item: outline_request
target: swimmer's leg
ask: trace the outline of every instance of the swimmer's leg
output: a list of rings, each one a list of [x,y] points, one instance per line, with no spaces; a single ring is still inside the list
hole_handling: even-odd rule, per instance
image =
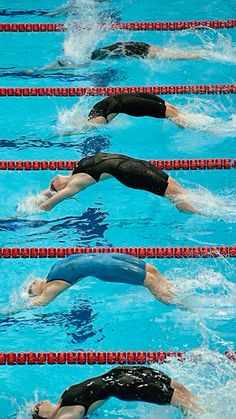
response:
[[[184,386],[178,382],[171,380],[171,386],[174,390],[174,392],[171,400],[171,404],[175,405],[185,412],[199,412],[200,414],[201,410],[199,406],[198,407],[197,399],[196,395],[191,392]]]
[[[154,297],[165,304],[176,304],[174,295],[171,291],[171,285],[165,277],[161,275],[159,271],[153,266],[147,262],[146,267],[146,276],[144,282],[144,286],[148,288],[150,292],[154,295]]]
[[[188,59],[192,60],[196,60],[205,59],[204,54],[204,53],[200,51],[188,50],[184,50],[168,48],[163,48],[155,46],[151,46],[149,50],[149,52],[148,57],[153,58],[157,58],[171,60],[188,60]]]
[[[181,128],[186,128],[188,125],[183,113],[181,110],[167,102],[165,102],[166,109],[165,116],[167,119],[171,119],[175,124]]]
[[[188,190],[181,187],[181,185],[176,182],[173,178],[169,177],[168,180],[168,185],[166,190],[164,196],[168,199],[181,211],[188,213],[193,213],[200,214],[202,215],[201,211],[192,205],[188,200],[189,191]]]

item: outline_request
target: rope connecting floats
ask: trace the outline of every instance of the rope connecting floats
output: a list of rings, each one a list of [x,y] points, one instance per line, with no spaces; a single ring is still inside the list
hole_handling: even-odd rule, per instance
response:
[[[43,247],[37,248],[35,247],[31,248],[25,247],[21,248],[17,247],[11,248],[0,248],[0,258],[14,259],[17,258],[64,258],[73,254],[110,253],[120,253],[132,255],[141,258],[209,258],[225,257],[236,258],[236,246],[212,246],[210,247],[206,246],[200,247],[196,246],[192,247],[184,246],[186,247],[102,247],[75,247],[59,248],[51,247],[47,248]]]
[[[105,352],[101,351],[97,352],[92,351],[86,352],[80,351],[82,352],[38,352],[40,353],[30,352],[27,353],[23,352],[16,353],[12,352],[6,353],[0,351],[0,365],[24,365],[47,364],[51,365],[56,364],[62,365],[63,364],[77,364],[81,365],[86,364],[136,364],[153,363],[155,362],[162,363],[166,362],[172,358],[182,361],[189,360],[197,362],[201,362],[202,356],[198,353],[191,353],[189,354],[182,351],[174,352],[176,351],[166,351],[149,351],[148,352],[142,351],[132,351],[124,352],[126,351],[112,352],[114,351]],[[230,350],[223,353],[230,361],[236,361],[236,352]]]
[[[164,21],[162,22],[158,21],[150,22],[115,22],[110,25],[108,24],[101,24],[101,27],[105,27],[114,30],[153,31],[170,31],[194,29],[202,29],[206,28],[219,29],[230,29],[236,27],[236,19],[229,19],[227,20],[200,20],[169,22]],[[0,23],[0,32],[62,32],[67,31],[66,25],[62,23]],[[91,25],[84,23],[77,22],[77,26],[78,30],[83,29],[92,29]]]
[[[24,97],[35,96],[39,97],[46,96],[52,97],[57,96],[68,97],[79,96],[108,96],[116,94],[131,93],[148,93],[160,95],[171,94],[236,94],[236,84],[210,84],[208,85],[188,85],[154,86],[129,86],[119,87],[121,86],[113,87],[68,87],[39,87],[35,88],[21,87],[0,87],[0,97]]]
[[[176,160],[149,160],[150,163],[155,166],[159,169],[174,170],[214,170],[212,169],[221,170],[228,170],[236,168],[236,159],[232,160],[228,158],[217,158],[213,159],[204,159]],[[73,160],[63,161],[6,161],[2,160],[0,163],[0,171],[36,171],[53,170],[51,171],[60,170],[73,170],[78,162],[78,160],[72,161]]]

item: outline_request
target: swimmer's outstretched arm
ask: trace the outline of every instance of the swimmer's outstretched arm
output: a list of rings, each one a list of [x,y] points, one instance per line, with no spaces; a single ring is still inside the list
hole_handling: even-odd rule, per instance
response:
[[[68,61],[61,59],[63,60],[58,60],[54,62],[47,64],[37,70],[40,71],[45,71],[58,70],[58,69],[63,71],[64,70],[81,68],[85,68],[91,65],[91,61],[87,61],[83,63],[71,63]],[[64,65],[60,65],[59,62],[62,62],[63,64]]]
[[[62,202],[67,199],[70,198],[79,192],[82,188],[77,185],[68,185],[68,186],[61,191],[60,191],[53,196],[51,197],[41,204],[40,204],[39,208],[44,211],[49,211],[61,202]]]
[[[32,300],[23,306],[11,308],[6,308],[1,311],[1,314],[8,316],[16,314],[21,312],[25,310],[31,309],[46,305],[48,304],[56,298],[56,296],[49,298],[49,296],[45,296],[41,295],[41,296],[30,299]]]

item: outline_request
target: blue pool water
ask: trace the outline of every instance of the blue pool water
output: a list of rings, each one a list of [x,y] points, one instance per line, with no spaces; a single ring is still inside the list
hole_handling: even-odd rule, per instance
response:
[[[119,284],[107,284],[90,277],[62,295],[48,307],[19,313],[14,316],[0,316],[0,350],[4,352],[12,351],[125,350],[180,350],[202,354],[202,362],[180,362],[173,360],[159,368],[200,395],[205,411],[200,418],[235,418],[235,365],[220,355],[227,349],[235,349],[235,261],[228,259],[171,260],[151,261],[174,283],[179,295],[191,309],[187,311],[164,305],[154,300],[145,289]],[[94,27],[94,23],[113,20],[127,21],[227,19],[235,17],[235,5],[233,1],[216,0],[212,2],[175,0],[171,2],[130,0],[97,2],[80,0],[79,18],[92,25],[92,29],[75,34],[53,33],[33,34],[0,33],[1,54],[0,86],[94,86],[235,83],[235,29],[216,31],[211,30],[178,32],[111,32]],[[55,172],[1,172],[0,226],[1,236],[0,246],[18,247],[63,246],[173,246],[230,245],[235,243],[236,200],[235,191],[235,170],[227,171],[179,171],[171,174],[175,179],[198,193],[200,206],[209,208],[212,218],[181,214],[166,201],[144,192],[125,188],[116,181],[102,182],[78,196],[78,201],[69,200],[49,213],[35,213],[30,203],[30,197],[46,187]],[[166,100],[189,111],[217,118],[214,122],[205,121],[210,132],[179,129],[170,122],[148,118],[131,118],[122,114],[108,126],[87,131],[84,122],[88,111],[99,98],[1,98],[0,136],[1,140],[1,160],[63,160],[76,159],[100,151],[118,152],[144,159],[235,158],[235,96],[169,96]],[[27,402],[43,398],[55,400],[68,385],[108,370],[107,366],[43,366],[11,367],[1,366],[0,371],[1,384],[0,405],[0,419],[7,418],[16,413],[18,419],[27,418]],[[86,55],[94,46],[129,39],[180,48],[202,48],[208,53],[209,61],[143,61],[127,60],[99,62],[78,70],[24,73],[24,70],[45,65],[63,55],[63,45],[67,56],[86,61]],[[0,312],[10,304],[14,307],[21,303],[20,297],[33,275],[45,277],[54,260],[18,260],[0,260],[1,275]],[[48,17],[49,6],[47,1],[12,1],[0,0],[0,22],[64,22],[67,16]],[[139,403],[125,403],[112,399],[93,416],[112,419],[119,418],[180,418],[182,414],[172,407],[161,407]],[[72,136],[60,136],[66,131],[75,129],[75,120],[80,132]],[[62,0],[54,0],[53,7],[61,6]],[[199,124],[203,124],[202,116],[198,116]]]

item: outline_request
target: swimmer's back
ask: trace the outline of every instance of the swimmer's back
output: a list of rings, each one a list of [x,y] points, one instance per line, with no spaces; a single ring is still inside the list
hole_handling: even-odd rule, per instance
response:
[[[96,103],[91,110],[88,116],[88,120],[95,118],[98,116],[102,116],[108,121],[107,119],[109,115],[114,114],[125,113],[125,114],[138,117],[139,116],[151,116],[161,118],[165,118],[165,110],[166,112],[165,102],[163,99],[156,95],[148,93],[123,93],[121,94],[111,95]]]
[[[89,276],[93,276],[103,281],[112,282],[120,282],[135,285],[143,285],[144,280],[146,275],[145,270],[146,263],[138,258],[128,255],[113,253],[103,254],[96,253],[92,254],[84,254],[72,255],[55,263],[52,267],[47,277],[47,283],[56,280],[63,280],[73,285],[81,278]]]
[[[149,52],[150,46],[149,44],[142,42],[135,42],[129,41],[131,42],[119,42],[100,48],[99,48],[92,52],[91,57],[92,60],[101,60],[107,58],[119,58],[126,57],[143,58],[147,57]]]

